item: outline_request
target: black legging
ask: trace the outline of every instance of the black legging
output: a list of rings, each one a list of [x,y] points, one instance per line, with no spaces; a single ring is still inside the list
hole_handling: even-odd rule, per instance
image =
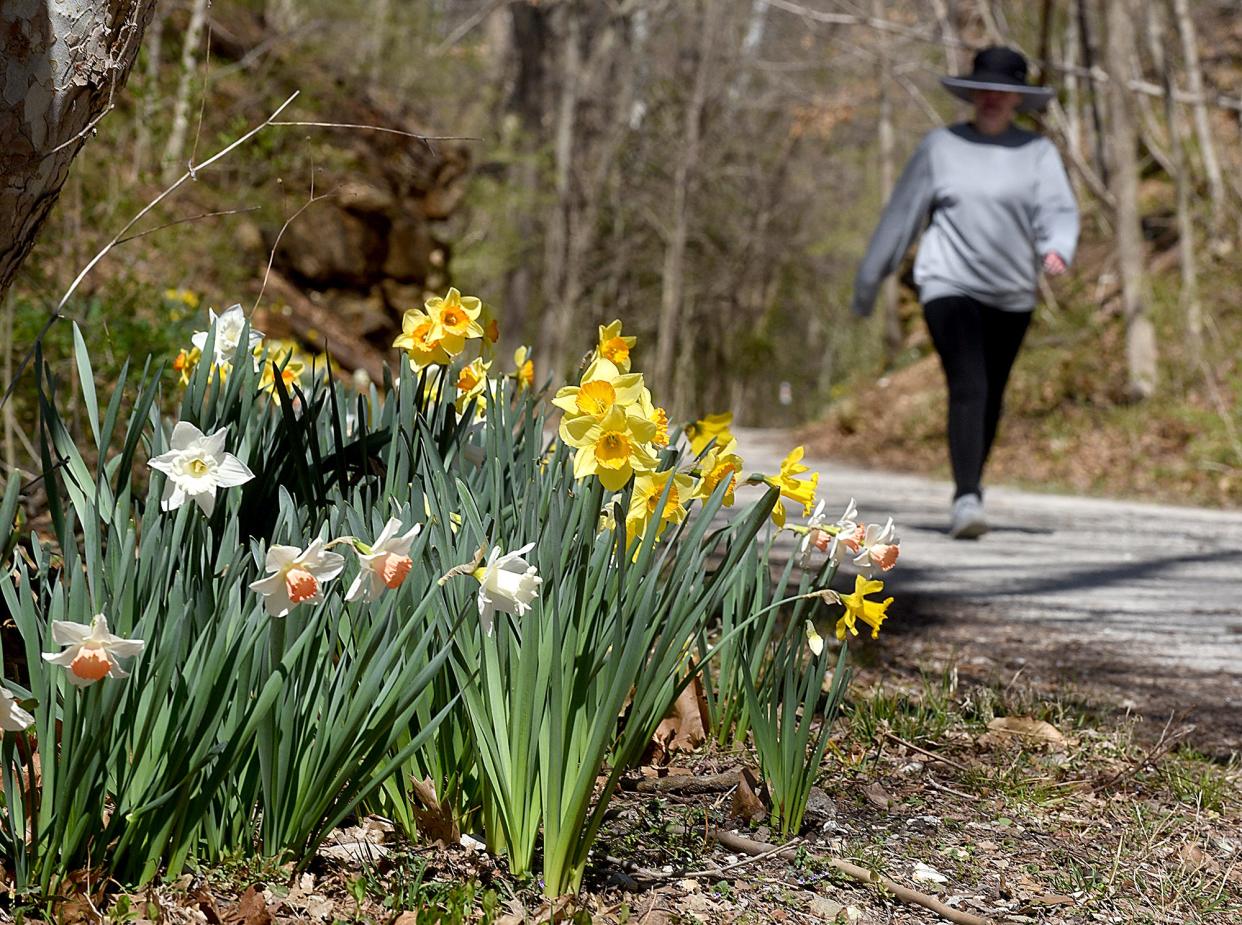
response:
[[[1031,312],[1002,310],[983,304],[969,296],[935,298],[924,305],[924,314],[945,374],[949,394],[948,429],[949,447],[956,488],[955,499],[967,494],[980,494],[981,474],[994,440],[1002,408],[1004,389],[1031,318]]]

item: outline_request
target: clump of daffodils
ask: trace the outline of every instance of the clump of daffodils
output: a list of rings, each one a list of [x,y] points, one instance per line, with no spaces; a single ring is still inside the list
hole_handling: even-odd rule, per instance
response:
[[[464,296],[455,288],[450,288],[446,296],[427,299],[423,310],[411,309],[404,313],[401,334],[393,341],[393,346],[405,351],[412,370],[419,371],[431,365],[446,365],[465,350],[467,341],[485,339],[485,329],[479,321],[484,309],[480,299],[470,296]]]
[[[637,338],[621,335],[621,321],[598,327],[599,339],[578,384],[564,387],[557,392],[552,403],[563,411],[559,432],[561,440],[575,450],[574,471],[576,479],[597,476],[606,489],[613,491],[623,488],[631,478],[654,473],[658,465],[657,451],[668,443],[668,418],[663,409],[655,405],[641,373],[633,372],[630,352]]]

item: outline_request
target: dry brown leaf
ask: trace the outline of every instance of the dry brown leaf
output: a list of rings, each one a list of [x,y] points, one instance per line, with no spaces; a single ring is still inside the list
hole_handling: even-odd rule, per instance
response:
[[[733,796],[730,811],[730,816],[749,823],[764,817],[767,812],[765,805],[757,795],[757,782],[752,773],[747,769],[741,769],[738,774],[738,783]]]
[[[273,918],[268,908],[264,893],[255,885],[251,885],[239,899],[236,905],[225,912],[222,917],[222,925],[272,925]]]
[[[425,838],[440,845],[455,845],[460,841],[461,833],[451,808],[441,805],[436,794],[434,785],[430,778],[422,780],[412,779],[411,783],[414,794],[420,805],[412,806],[419,834]]]
[[[880,809],[887,810],[893,805],[894,801],[892,798],[878,781],[874,781],[863,787],[863,793],[868,802]]]
[[[696,674],[694,681],[683,690],[657,728],[653,736],[646,759],[649,764],[665,764],[672,752],[694,750],[706,740],[707,719],[706,706],[700,680]]]
[[[990,736],[996,739],[1015,738],[1028,744],[1043,745],[1055,750],[1064,749],[1068,743],[1063,734],[1054,726],[1049,723],[1029,717],[998,717],[988,723],[989,734],[981,738],[981,745]]]
[[[1187,872],[1196,872],[1205,868],[1213,871],[1217,866],[1213,859],[1195,842],[1187,842],[1179,851],[1180,866]]]

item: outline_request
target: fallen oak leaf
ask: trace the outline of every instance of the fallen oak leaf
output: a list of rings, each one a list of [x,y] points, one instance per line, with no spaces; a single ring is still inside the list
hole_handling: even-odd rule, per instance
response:
[[[756,793],[758,787],[757,780],[749,769],[742,768],[737,774],[737,786],[734,792],[729,816],[751,823],[766,816],[768,810]]]
[[[251,885],[241,896],[235,906],[225,912],[221,920],[224,925],[272,925],[273,918],[268,908],[264,892],[256,885]]]
[[[436,793],[434,784],[429,777],[422,780],[411,778],[411,786],[418,805],[412,807],[415,817],[418,832],[430,841],[443,846],[456,844],[460,841],[461,833],[451,807],[441,804]]]
[[[980,744],[989,744],[993,742],[1016,738],[1030,744],[1046,746],[1053,750],[1064,750],[1069,743],[1064,735],[1052,724],[1029,717],[998,717],[988,723],[989,733],[980,738]]]

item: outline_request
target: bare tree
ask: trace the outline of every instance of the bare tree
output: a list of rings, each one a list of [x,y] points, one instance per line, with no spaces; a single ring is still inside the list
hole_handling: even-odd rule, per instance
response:
[[[1154,394],[1157,380],[1157,348],[1153,324],[1148,314],[1138,196],[1137,138],[1134,100],[1127,85],[1134,44],[1132,0],[1105,0],[1107,41],[1106,57],[1109,74],[1111,129],[1109,136],[1112,167],[1111,188],[1116,201],[1116,248],[1126,326],[1127,390],[1132,399],[1145,399]]]
[[[932,5],[937,22],[946,59],[949,74],[957,74],[960,70],[958,51],[959,41],[953,19],[952,12],[945,0],[931,0]]]
[[[130,181],[137,182],[145,169],[151,145],[152,126],[156,118],[156,106],[159,90],[159,73],[162,50],[162,42],[167,9],[156,4],[152,20],[147,30],[147,55],[142,77],[142,95],[135,127],[133,158],[130,168]]]
[[[175,98],[170,135],[161,160],[165,182],[173,180],[181,171],[189,123],[192,85],[197,69],[198,58],[210,0],[193,0],[190,19],[184,36],[179,80]]]
[[[567,276],[571,268],[568,253],[575,230],[574,190],[573,186],[579,98],[582,91],[583,55],[582,11],[579,4],[567,3],[559,6],[560,81],[553,139],[554,174],[554,197],[545,238],[545,266],[543,279],[544,341],[554,366],[559,369],[565,366],[569,322],[576,297],[575,282]]]
[[[1147,7],[1147,27],[1151,54],[1165,90],[1165,114],[1168,127],[1170,160],[1176,191],[1176,209],[1179,239],[1178,244],[1182,284],[1180,297],[1192,359],[1201,367],[1205,361],[1204,352],[1202,307],[1199,295],[1194,226],[1191,204],[1191,179],[1186,161],[1184,140],[1185,128],[1181,112],[1174,99],[1173,65],[1164,47],[1165,33],[1160,7],[1154,4]]]
[[[877,31],[876,40],[879,64],[879,104],[878,135],[881,181],[881,200],[886,202],[895,182],[895,148],[892,109],[892,66],[888,34]],[[893,362],[901,348],[902,332],[899,313],[898,285],[895,276],[890,275],[882,284],[880,296],[880,313],[882,317],[884,346],[887,360]],[[872,0],[872,12],[874,17],[881,18],[884,12],[882,0]]]
[[[689,226],[689,196],[693,175],[700,156],[703,116],[708,94],[709,79],[718,29],[718,3],[706,0],[698,28],[699,39],[695,61],[692,88],[683,113],[683,138],[676,156],[668,231],[664,257],[661,303],[657,333],[654,378],[661,388],[671,393],[677,337],[681,324],[680,316],[685,296],[685,260]]]
[[[0,302],[29,251],[68,176],[70,165],[100,119],[112,108],[117,93],[122,89],[137,56],[143,33],[151,16],[156,0],[38,0],[38,2],[0,4],[0,58],[6,63],[0,74],[0,184]]]
[[[1171,0],[1182,49],[1182,54],[1189,93],[1194,97],[1193,110],[1198,143],[1205,173],[1208,181],[1211,212],[1211,226],[1213,234],[1219,234],[1223,221],[1225,191],[1222,173],[1213,138],[1204,95],[1204,88],[1195,27],[1190,12],[1188,0]]]

